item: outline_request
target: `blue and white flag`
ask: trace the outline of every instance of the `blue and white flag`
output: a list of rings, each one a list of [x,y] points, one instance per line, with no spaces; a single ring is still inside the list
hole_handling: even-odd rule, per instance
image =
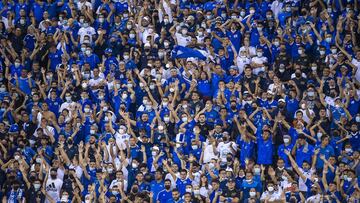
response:
[[[188,58],[192,57],[193,58],[197,58],[202,60],[206,60],[208,55],[206,51],[202,50],[200,50],[189,48],[182,46],[175,46],[173,50],[172,51],[172,58]]]

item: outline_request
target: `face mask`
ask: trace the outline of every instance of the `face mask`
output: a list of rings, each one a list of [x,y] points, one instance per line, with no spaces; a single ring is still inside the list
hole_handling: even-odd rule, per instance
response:
[[[157,154],[157,152],[156,151],[152,151],[152,156],[156,156]]]
[[[289,138],[285,138],[283,139],[284,143],[289,143],[290,139]]]
[[[112,194],[115,195],[115,196],[119,194],[119,192],[117,191],[112,191]]]
[[[15,64],[14,64],[17,69],[20,65],[20,63],[19,62],[15,62]]]
[[[312,97],[313,96],[316,94],[312,91],[309,91],[308,94],[308,96]]]
[[[170,119],[169,117],[164,117],[164,122],[167,123],[171,120]]]
[[[127,60],[129,59],[129,55],[124,55],[124,59]]]
[[[182,117],[181,121],[182,119],[182,122],[187,122],[188,120],[188,118],[186,117]]]
[[[103,100],[104,98],[104,96],[102,95],[100,95],[98,96],[99,100]]]
[[[165,48],[169,47],[169,43],[168,42],[164,42],[164,46]]]
[[[250,197],[255,197],[256,193],[257,192],[252,191],[250,192],[249,193]]]
[[[84,108],[84,112],[87,113],[91,112],[90,111],[90,109],[88,108]]]
[[[181,31],[183,35],[186,35],[188,31],[184,29]]]
[[[128,95],[127,94],[123,94],[122,97],[122,99],[125,99],[123,100],[127,99]]]
[[[91,51],[90,50],[86,50],[85,54],[86,52],[86,55],[91,55]]]
[[[90,25],[88,23],[84,23],[83,26],[84,27],[86,28]]]
[[[261,32],[263,28],[261,27],[257,27],[257,29],[260,33]]]
[[[96,133],[95,130],[90,130],[90,134],[93,135]]]
[[[20,19],[20,24],[24,25],[25,24],[25,20],[24,19]]]
[[[82,88],[85,89],[87,88],[87,83],[82,83]]]
[[[291,7],[286,7],[285,11],[286,9],[286,12],[290,12],[291,11]]]
[[[250,10],[249,12],[250,14],[254,14],[255,12],[255,10]]]
[[[186,192],[191,193],[192,193],[192,189],[190,188],[186,188]]]
[[[298,50],[298,54],[301,55],[303,54],[303,51],[302,50]]]
[[[347,177],[347,181],[350,182],[352,181],[352,178],[351,177]]]
[[[325,53],[325,51],[319,51],[320,55],[324,55]]]
[[[212,163],[209,163],[209,167],[210,169],[214,169],[215,167],[216,166]]]
[[[135,38],[135,34],[131,33],[130,32],[129,36],[131,39]]]
[[[325,38],[326,42],[330,43],[331,42],[331,38],[326,38],[326,40]]]
[[[99,22],[102,23],[104,22],[104,18],[99,18]]]
[[[138,166],[136,163],[132,163],[132,168],[137,168]]]
[[[6,90],[6,88],[2,88],[4,87],[0,88],[0,92],[5,92]]]
[[[355,121],[359,123],[360,121],[360,116],[356,116],[355,120],[357,120]]]
[[[260,168],[254,168],[254,173],[256,174],[260,174]]]
[[[198,150],[198,146],[196,145],[192,145],[192,149],[196,150],[197,148]]]
[[[67,96],[65,97],[67,102],[71,102],[71,96]]]
[[[171,92],[174,92],[176,90],[173,88],[169,88],[170,93]]]
[[[149,87],[152,91],[153,90],[155,89],[155,85],[154,84],[150,84]]]
[[[345,152],[348,153],[352,152],[352,149],[350,148],[345,148]]]
[[[275,46],[279,46],[281,44],[277,41],[275,41],[274,44]]]
[[[126,133],[125,132],[125,130],[123,129],[119,129],[119,133],[122,134]]]
[[[316,71],[317,69],[317,67],[315,66],[313,66],[311,67],[312,71]]]
[[[249,183],[252,182],[252,179],[246,179],[245,181]]]
[[[169,23],[169,19],[164,19],[164,24],[168,24]]]
[[[109,174],[113,173],[113,168],[108,168],[107,171]]]
[[[269,193],[270,192],[274,191],[274,187],[270,186],[268,188]]]
[[[168,103],[169,102],[164,102],[162,103],[163,107],[167,107]]]
[[[337,53],[337,49],[331,49],[332,54],[336,54]]]
[[[16,155],[14,156],[15,160],[19,160],[20,158],[20,156],[18,155]]]
[[[264,56],[263,55],[263,53],[261,52],[257,52],[257,56],[260,57]]]

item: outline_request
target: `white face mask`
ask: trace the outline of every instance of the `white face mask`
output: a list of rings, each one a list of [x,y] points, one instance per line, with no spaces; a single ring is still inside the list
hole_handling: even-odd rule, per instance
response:
[[[360,121],[360,116],[356,116],[355,120],[357,120],[355,121],[359,123]]]
[[[190,188],[186,188],[186,192],[191,193],[192,193],[192,189]]]
[[[263,53],[261,52],[257,52],[257,56],[260,57],[264,56],[263,55]]]
[[[124,55],[124,59],[127,60],[129,59],[129,55]]]
[[[170,120],[170,118],[166,116],[165,118],[164,116],[164,122],[168,123]]]
[[[324,55],[325,53],[325,51],[319,51],[320,55]]]
[[[86,55],[90,56],[88,55],[91,55],[91,51],[90,50],[86,50],[85,54],[86,52]]]
[[[283,139],[284,143],[289,143],[290,139],[289,138],[285,138]]]
[[[250,197],[255,197],[256,196],[256,192],[252,191],[250,192],[249,193]]]
[[[87,113],[91,112],[90,111],[90,108],[84,108],[84,112]]]
[[[156,156],[157,154],[157,152],[156,151],[152,151],[152,156]]]
[[[135,34],[131,33],[130,32],[129,36],[131,39],[135,38]]]
[[[95,130],[90,130],[90,134],[92,135],[96,133]]]
[[[188,118],[187,117],[183,117],[181,118],[182,122],[187,122],[188,120]]]
[[[123,94],[122,97],[122,99],[127,99],[128,95],[127,94]]]
[[[82,88],[85,89],[87,88],[87,83],[82,83]]]
[[[331,49],[332,54],[336,54],[337,53],[337,49]]]
[[[99,22],[102,23],[104,22],[104,18],[99,18]]]
[[[268,188],[269,193],[270,192],[274,191],[274,187],[270,186]]]
[[[246,13],[243,11],[241,11],[240,14],[240,16],[244,17]]]
[[[303,54],[303,50],[298,50],[298,54],[301,55]]]
[[[255,12],[255,10],[250,10],[249,12],[250,14],[254,14]]]
[[[71,96],[66,96],[65,98],[67,102],[71,102]]]

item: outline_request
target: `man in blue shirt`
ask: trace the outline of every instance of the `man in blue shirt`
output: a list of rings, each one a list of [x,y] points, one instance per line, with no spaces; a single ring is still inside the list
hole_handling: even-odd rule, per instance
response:
[[[167,203],[168,200],[172,199],[171,185],[171,181],[168,179],[167,178],[164,182],[164,188],[166,189],[161,190],[158,194],[156,198],[157,203]]]

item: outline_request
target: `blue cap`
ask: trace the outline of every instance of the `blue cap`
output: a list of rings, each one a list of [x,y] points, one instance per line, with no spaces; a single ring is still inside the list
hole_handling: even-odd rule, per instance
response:
[[[106,48],[105,51],[105,53],[112,53],[112,49],[110,48]]]
[[[9,133],[15,133],[19,132],[19,128],[17,124],[14,124],[10,126]]]

